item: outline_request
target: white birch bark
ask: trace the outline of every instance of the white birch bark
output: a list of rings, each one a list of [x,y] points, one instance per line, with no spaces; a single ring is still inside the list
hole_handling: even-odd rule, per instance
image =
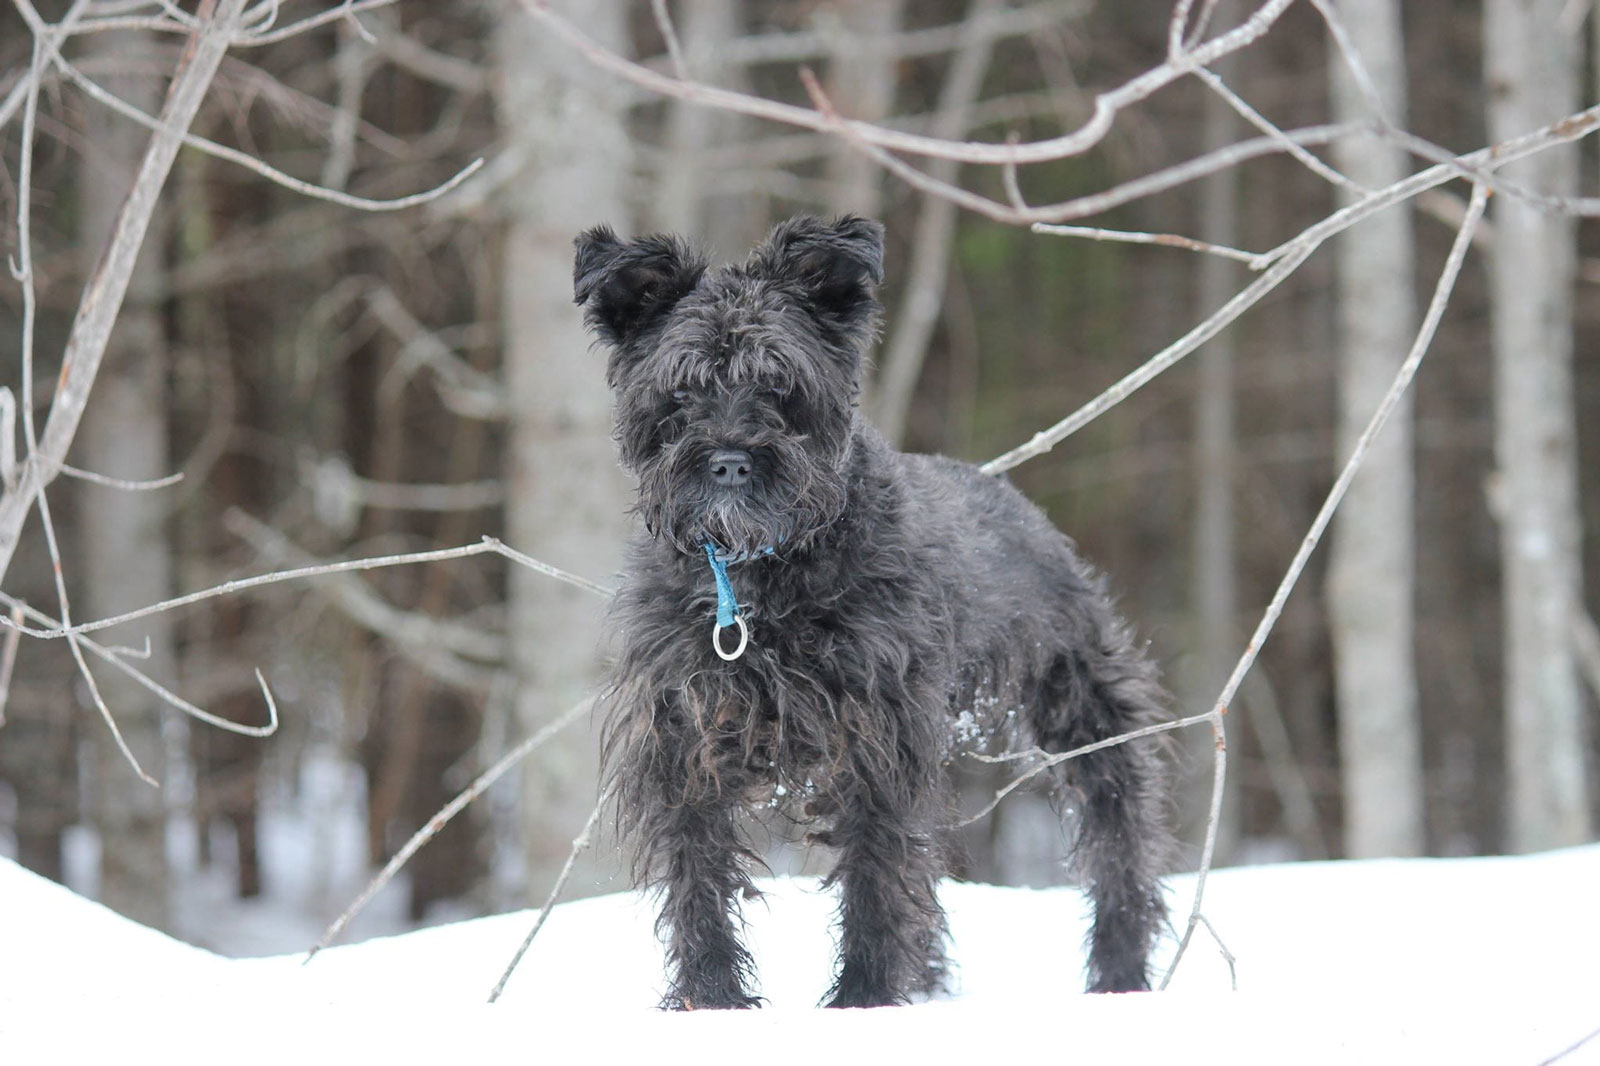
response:
[[[1327,590],[1335,668],[1344,824],[1344,854],[1353,858],[1420,854],[1424,847],[1425,814],[1421,738],[1413,647],[1415,556],[1412,403],[1404,398],[1352,484],[1333,525]],[[1342,235],[1335,241],[1339,324],[1338,462],[1351,451],[1409,349],[1417,326],[1413,239],[1409,209],[1382,212]],[[1403,128],[1408,108],[1400,0],[1341,0],[1337,9],[1392,121]],[[1376,138],[1346,138],[1335,145],[1334,164],[1357,184],[1376,189],[1401,179],[1408,173],[1405,153]],[[1329,56],[1333,121],[1359,121],[1371,117],[1367,103],[1336,49]]]
[[[896,84],[896,58],[887,51],[860,48],[863,41],[884,41],[900,30],[904,0],[844,0],[821,12],[832,21],[831,28],[839,40],[828,67],[828,91],[831,102],[846,116],[868,122],[880,122],[893,112]],[[852,213],[869,218],[879,218],[882,211],[882,171],[877,163],[839,137],[831,146],[826,173],[830,190],[830,209],[834,214]]]
[[[505,7],[496,33],[498,109],[508,149],[527,161],[525,174],[510,184],[502,204],[505,213],[503,318],[505,370],[509,404],[507,536],[512,547],[602,581],[618,570],[631,491],[614,458],[603,359],[593,351],[572,298],[573,238],[587,226],[605,222],[625,234],[633,227],[623,199],[630,163],[623,87],[573,54],[514,5]],[[529,733],[578,701],[598,680],[603,600],[514,565],[509,574],[509,628],[520,728]],[[579,729],[565,732],[526,761],[524,840],[533,887],[541,888],[554,877],[595,800],[597,749],[594,733]],[[618,0],[556,0],[553,7],[581,23],[603,46],[628,53],[624,4]],[[573,883],[579,890],[593,879],[580,868]]]
[[[158,212],[137,261],[80,430],[73,461],[89,470],[132,481],[170,475],[166,402],[168,351],[159,300],[163,226]],[[166,527],[171,493],[126,491],[86,484],[78,489],[77,553],[67,573],[79,576],[82,592],[73,602],[77,617],[104,617],[164,600],[172,595],[172,566]],[[97,723],[86,731],[93,751],[90,813],[100,841],[100,899],[108,906],[153,928],[168,928],[164,794],[137,778],[109,733]],[[145,151],[148,134],[141,128],[96,106],[86,110],[85,148],[80,173],[82,266],[87,275],[107,242]],[[164,779],[163,708],[146,689],[112,671],[101,671],[96,680],[130,748],[149,774]],[[85,41],[96,56],[123,68],[105,79],[113,92],[151,113],[160,107],[166,64],[146,34],[95,34]],[[148,639],[152,655],[140,667],[157,679],[173,678],[172,615],[160,614],[107,632],[108,642],[138,648]]]
[[[741,115],[680,101],[670,101],[666,127],[666,158],[652,212],[651,226],[664,231],[688,235],[708,248],[717,259],[738,257],[759,238],[762,220],[757,220],[750,196],[705,191],[716,175],[707,172],[704,161],[705,150],[734,144],[748,125]],[[742,71],[724,62],[728,44],[740,34],[740,6],[733,0],[687,0],[677,5],[677,28],[689,77],[725,88],[744,89]]]
[[[1576,223],[1571,217],[1541,213],[1514,197],[1494,198],[1495,248],[1491,261],[1492,337],[1494,350],[1497,483],[1504,590],[1508,845],[1519,852],[1586,842],[1591,834],[1585,791],[1582,702],[1572,645],[1572,617],[1582,587],[1572,371]],[[1485,0],[1484,33],[1489,136],[1496,142],[1565,116],[1578,108],[1579,36],[1564,30],[1558,20],[1566,0]],[[1550,194],[1573,195],[1577,189],[1578,152],[1566,146],[1505,167],[1503,175]]]

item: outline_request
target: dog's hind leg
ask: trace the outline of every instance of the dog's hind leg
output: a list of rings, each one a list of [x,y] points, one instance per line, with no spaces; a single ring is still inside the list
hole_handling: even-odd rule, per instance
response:
[[[1171,847],[1162,794],[1161,737],[1149,737],[1090,752],[1057,767],[1058,782],[1066,786],[1060,800],[1078,809],[1078,833],[1073,849],[1074,868],[1094,904],[1094,919],[1089,937],[1088,988],[1092,993],[1149,989],[1149,955],[1168,915],[1158,876]],[[1161,692],[1150,665],[1131,642],[1123,626],[1107,612],[1091,647],[1067,650],[1055,659],[1042,681],[1032,715],[1040,747],[1054,754],[1122,735],[1165,719]]]

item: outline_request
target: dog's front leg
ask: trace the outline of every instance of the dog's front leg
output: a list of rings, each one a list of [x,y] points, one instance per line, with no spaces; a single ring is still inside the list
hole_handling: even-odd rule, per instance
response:
[[[938,990],[946,978],[946,922],[935,891],[942,869],[936,838],[936,818],[932,783],[882,780],[860,775],[838,796],[838,812],[827,840],[838,849],[838,862],[829,880],[840,885],[839,971],[827,1000],[828,1007],[867,1007],[905,1003],[912,995]]]
[[[748,990],[754,976],[752,960],[738,937],[736,928],[738,900],[747,892],[754,892],[745,865],[746,849],[738,834],[734,807],[718,798],[705,805],[683,805],[658,812],[658,836],[650,843],[656,856],[657,885],[663,897],[657,927],[665,942],[670,983],[661,1007],[678,1010],[744,1008],[758,1006],[761,1001]]]

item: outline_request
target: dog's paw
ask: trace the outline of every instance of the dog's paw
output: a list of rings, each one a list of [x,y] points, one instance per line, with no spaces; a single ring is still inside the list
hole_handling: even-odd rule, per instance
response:
[[[857,979],[847,972],[840,977],[824,1003],[825,1007],[830,1009],[861,1008],[904,1005],[909,1000],[908,996],[876,981]]]
[[[1145,967],[1141,965],[1125,967],[1118,971],[1103,973],[1091,980],[1087,991],[1092,994],[1150,991],[1151,985]]]
[[[698,995],[674,992],[663,997],[659,1009],[670,1011],[749,1009],[760,1008],[764,1003],[764,999],[741,992],[709,991]]]

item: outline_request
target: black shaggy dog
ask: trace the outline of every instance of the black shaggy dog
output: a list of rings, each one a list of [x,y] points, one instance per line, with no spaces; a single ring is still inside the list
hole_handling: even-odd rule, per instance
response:
[[[591,329],[606,346],[621,463],[637,478],[645,534],[638,537],[612,614],[620,642],[608,692],[607,765],[623,831],[638,847],[639,878],[658,890],[671,984],[662,1005],[682,1009],[756,1006],[751,959],[738,938],[738,900],[754,895],[740,822],[747,808],[782,803],[838,855],[830,881],[841,891],[839,963],[829,1006],[891,1005],[944,985],[946,924],[935,890],[954,818],[945,766],[963,733],[981,732],[994,743],[1062,752],[1161,720],[1163,694],[1096,576],[1039,511],[1004,481],[947,458],[896,453],[856,411],[860,365],[880,315],[873,285],[882,280],[882,226],[850,216],[832,222],[802,217],[780,224],[743,264],[712,269],[677,238],[652,236],[628,242],[601,226],[576,239],[575,293]],[[1091,991],[1147,989],[1149,952],[1167,913],[1156,877],[1169,838],[1161,814],[1158,741],[1111,746],[1062,765],[1059,781],[1079,815],[1075,860],[1096,908],[1087,961]]]

